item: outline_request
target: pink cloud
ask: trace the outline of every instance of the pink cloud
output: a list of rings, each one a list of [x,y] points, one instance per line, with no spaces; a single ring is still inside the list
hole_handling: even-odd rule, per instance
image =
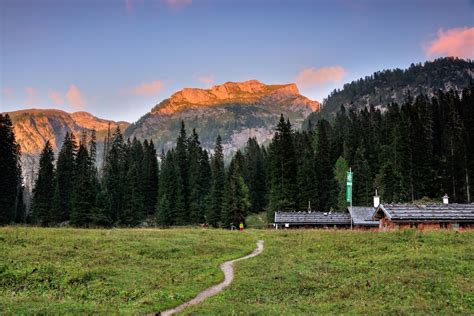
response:
[[[300,71],[296,77],[296,82],[298,86],[305,87],[310,87],[320,85],[331,82],[336,82],[341,80],[347,73],[347,72],[343,67],[339,66],[332,66],[330,67],[323,67],[318,69],[314,68],[306,68]]]
[[[132,13],[133,9],[133,0],[125,0],[125,6],[126,10],[128,13]]]
[[[74,85],[71,85],[66,93],[66,98],[69,104],[72,108],[73,110],[77,111],[81,111],[85,109],[86,105],[84,96],[82,92]]]
[[[466,27],[462,28],[455,28],[447,30],[440,29],[435,40],[429,43],[425,50],[426,55],[430,57],[433,56],[448,56],[464,58],[474,58],[474,27]]]
[[[175,9],[179,9],[183,8],[192,4],[192,0],[162,0],[162,4],[163,3],[169,7]]]
[[[49,93],[49,98],[50,98],[54,105],[60,105],[64,104],[64,100],[60,92],[53,90]]]
[[[164,83],[160,80],[156,80],[149,82],[143,83],[138,86],[131,89],[131,93],[137,95],[155,95],[162,91],[164,87]]]
[[[200,82],[206,85],[207,86],[211,86],[214,82],[214,76],[210,75],[202,75],[197,78],[199,82]]]
[[[38,102],[37,94],[36,89],[35,89],[31,87],[26,87],[25,89],[27,96],[27,100],[25,104],[28,106],[35,106]]]
[[[148,3],[155,3],[161,4],[168,7],[172,9],[178,10],[186,7],[192,4],[192,0],[157,0],[151,1],[149,0]],[[145,0],[124,0],[125,8],[128,14],[131,14],[134,10],[137,5],[138,4],[143,5],[145,4]]]

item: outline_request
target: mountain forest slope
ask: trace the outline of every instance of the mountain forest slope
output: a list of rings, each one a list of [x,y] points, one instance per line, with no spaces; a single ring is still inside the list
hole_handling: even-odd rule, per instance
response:
[[[344,85],[342,89],[335,90],[324,100],[320,110],[308,116],[308,120],[314,122],[320,118],[333,118],[341,106],[350,107],[357,109],[361,109],[371,105],[383,109],[393,102],[401,104],[409,98],[413,98],[422,94],[432,97],[438,89],[444,92],[452,89],[458,92],[467,87],[473,82],[474,74],[474,61],[448,57],[434,60],[423,63],[413,64],[407,69],[397,69],[378,71],[373,74]]]

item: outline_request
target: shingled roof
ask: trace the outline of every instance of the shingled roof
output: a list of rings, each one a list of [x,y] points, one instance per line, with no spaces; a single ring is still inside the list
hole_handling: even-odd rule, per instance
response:
[[[351,225],[351,218],[349,213],[341,212],[275,212],[275,224],[284,224],[311,225]]]
[[[378,226],[380,221],[372,219],[375,212],[375,208],[371,207],[367,207],[356,206],[352,207],[348,207],[349,211],[352,216],[353,223],[354,225],[369,226]]]
[[[474,204],[435,204],[427,205],[405,204],[380,204],[373,217],[375,219],[380,219],[385,215],[390,221],[406,221],[410,222],[431,221],[460,222],[474,222]]]

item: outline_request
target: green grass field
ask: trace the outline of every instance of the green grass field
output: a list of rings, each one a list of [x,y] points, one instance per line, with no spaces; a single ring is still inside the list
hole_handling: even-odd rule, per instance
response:
[[[337,313],[360,314],[469,314],[474,314],[474,233],[404,231],[387,233],[307,230],[279,231],[247,230],[243,232],[197,229],[174,229],[166,230],[142,229],[93,230],[0,227],[0,314],[43,313],[53,314],[72,313],[114,313],[135,314],[160,311],[179,304],[193,297],[201,290],[222,280],[223,276],[218,267],[221,262],[252,252],[258,239],[265,239],[265,250],[260,256],[238,263],[234,282],[229,288],[198,306],[185,310],[185,314],[227,315],[232,314],[332,314]]]

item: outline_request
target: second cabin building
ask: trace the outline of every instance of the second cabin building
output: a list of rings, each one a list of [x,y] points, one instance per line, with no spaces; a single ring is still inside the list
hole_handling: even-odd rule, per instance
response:
[[[385,231],[403,229],[416,229],[421,230],[448,229],[461,230],[474,229],[474,204],[449,204],[447,196],[443,197],[443,204],[431,204],[427,205],[419,204],[379,204],[379,196],[374,196],[374,207],[364,207],[356,206],[340,212],[314,212],[310,211],[296,212],[275,212],[274,225],[275,229],[300,228],[320,228],[327,229],[331,228],[342,229],[373,230]]]
[[[383,231],[403,229],[414,229],[423,230],[450,229],[459,230],[474,229],[474,204],[449,204],[446,195],[443,199],[443,204],[431,204],[427,205],[417,204],[381,204],[376,210],[374,214],[373,219],[380,221],[379,229]]]

